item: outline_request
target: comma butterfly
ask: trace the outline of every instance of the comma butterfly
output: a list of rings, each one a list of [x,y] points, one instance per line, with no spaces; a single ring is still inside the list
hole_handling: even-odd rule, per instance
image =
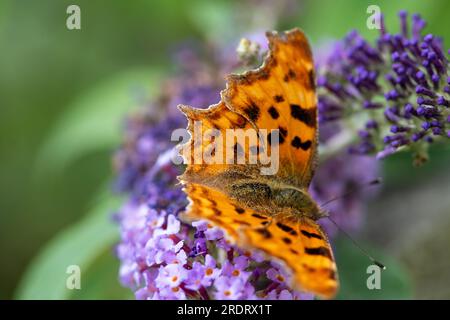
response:
[[[304,33],[297,29],[281,33],[268,32],[269,52],[261,68],[238,75],[227,76],[227,88],[221,92],[221,102],[206,109],[197,109],[183,105],[179,106],[188,119],[191,138],[187,145],[191,154],[182,154],[189,164],[180,179],[190,200],[185,216],[190,219],[205,219],[225,230],[229,239],[241,247],[248,249],[257,249],[283,263],[292,272],[293,288],[310,292],[329,299],[335,295],[338,287],[336,266],[328,239],[316,221],[325,215],[307,192],[316,166],[318,131],[314,68],[310,47]],[[264,175],[260,173],[261,164],[231,161],[228,150],[234,151],[234,161],[239,153],[247,161],[252,154],[262,159],[261,154],[273,145],[277,146],[279,158],[279,169],[271,175]],[[218,138],[223,137],[230,128],[235,130],[235,142],[222,148]],[[193,161],[201,158],[202,152],[214,156],[219,155],[223,161]],[[258,137],[256,143],[246,136],[247,130],[256,130]],[[194,123],[203,134],[203,139],[194,139]],[[273,130],[262,139],[262,129]],[[270,135],[274,132],[278,133],[275,140]]]

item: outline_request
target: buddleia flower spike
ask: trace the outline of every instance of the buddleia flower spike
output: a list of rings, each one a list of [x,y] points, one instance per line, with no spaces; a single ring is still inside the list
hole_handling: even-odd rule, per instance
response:
[[[431,142],[450,139],[450,88],[449,65],[442,39],[431,34],[423,35],[426,23],[418,14],[414,14],[410,20],[404,10],[399,13],[400,23],[400,33],[390,33],[383,24],[378,38],[375,43],[371,44],[355,31],[350,32],[344,39],[336,44],[326,60],[320,67],[320,75],[318,80],[319,92],[319,111],[321,123],[338,122],[342,125],[358,131],[358,141],[349,147],[350,152],[356,154],[375,154],[378,159],[384,158],[400,150],[408,148],[414,151],[416,164],[420,164],[427,159],[427,148]]]

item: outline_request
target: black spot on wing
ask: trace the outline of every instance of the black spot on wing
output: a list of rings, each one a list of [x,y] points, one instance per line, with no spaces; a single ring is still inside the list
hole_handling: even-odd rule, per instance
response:
[[[301,230],[301,234],[307,237],[308,238],[315,238],[321,240],[323,239],[321,235],[315,233],[311,233],[305,230]]]
[[[278,103],[284,102],[285,101],[282,95],[275,95],[274,97],[274,101]]]
[[[267,218],[267,217],[260,215],[256,213],[253,213],[252,216],[258,219],[266,220]]]
[[[209,115],[208,116],[211,121],[218,120],[221,118],[221,113],[219,112],[212,112],[214,113],[209,113]]]
[[[258,232],[261,235],[266,239],[268,239],[272,237],[272,234],[265,228],[257,228],[259,229],[255,229],[257,233]]]
[[[245,211],[243,208],[237,206],[236,205],[235,210],[238,214],[242,214],[246,212]]]
[[[329,279],[336,280],[337,280],[336,274],[335,270],[330,269],[329,272]]]
[[[298,233],[292,228],[291,227],[280,222],[277,222],[276,224],[278,228],[282,229],[281,230],[294,236],[298,235]]]
[[[284,128],[280,126],[278,127],[280,135],[284,137],[284,138],[286,137],[288,133],[287,129]]]
[[[218,209],[215,207],[214,207],[210,209],[214,210],[213,211],[215,215],[220,216],[222,215],[222,212]]]
[[[272,106],[268,109],[268,111],[269,113],[272,118],[273,119],[277,119],[279,118],[279,114],[276,108]]]
[[[260,113],[260,109],[256,104],[252,102],[248,107],[244,109],[244,111],[251,121],[252,120],[254,123],[259,117]]]
[[[210,201],[211,206],[217,206],[217,202],[216,201],[212,199],[208,199],[209,203]]]
[[[292,79],[296,77],[296,73],[291,69],[289,69],[288,72],[289,79],[290,78]]]
[[[311,127],[315,127],[316,125],[316,110],[315,108],[311,109],[304,109],[299,106],[299,105],[295,104],[291,104],[290,106],[291,112],[291,116],[296,119],[304,123],[308,126]]]
[[[316,247],[312,248],[305,247],[305,253],[309,255],[318,255],[326,257],[330,259],[332,259],[331,253],[329,249],[325,247],[321,246],[320,247]]]
[[[251,226],[251,224],[246,221],[235,219],[233,219],[233,222],[239,224],[247,226]]]
[[[310,140],[303,142],[301,140],[298,136],[295,136],[293,140],[292,139],[291,144],[294,148],[298,149],[300,148],[305,151],[309,149],[311,147],[312,143]]]
[[[296,73],[291,69],[289,69],[287,75],[286,73],[283,79],[284,82],[289,82],[289,80],[297,78],[296,77]]]

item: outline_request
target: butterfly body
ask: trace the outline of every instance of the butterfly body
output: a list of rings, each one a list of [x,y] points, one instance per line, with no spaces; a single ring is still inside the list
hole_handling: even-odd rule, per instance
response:
[[[315,220],[320,219],[323,215],[316,203],[309,195],[307,191],[292,186],[270,181],[263,182],[256,180],[248,180],[235,183],[230,186],[229,196],[239,202],[245,204],[256,211],[263,213],[269,216],[283,218],[295,218],[299,219],[306,217]]]
[[[197,109],[182,105],[178,107],[186,114],[191,140],[183,146],[182,154],[188,165],[183,175],[179,177],[190,200],[185,216],[186,220],[206,219],[212,224],[224,229],[229,240],[242,248],[258,250],[266,254],[268,259],[274,259],[285,265],[292,275],[291,284],[293,288],[312,292],[322,297],[329,298],[335,296],[338,286],[337,272],[331,247],[325,234],[316,221],[326,215],[307,192],[317,161],[317,99],[315,91],[314,68],[311,51],[307,39],[299,29],[281,33],[269,32],[267,36],[269,41],[269,53],[261,67],[240,75],[232,75],[227,78],[227,87],[221,94],[221,102],[206,109]],[[280,161],[277,170],[269,174],[261,174],[263,154],[261,149]],[[223,139],[229,129],[235,130],[234,140],[223,148]],[[256,129],[256,136],[264,138],[251,141],[245,133]],[[201,160],[205,152],[209,155],[219,156],[220,161]],[[269,138],[274,129],[279,133],[278,139]],[[196,131],[203,133],[203,139],[197,139]],[[237,161],[236,150],[241,152],[241,161]],[[255,155],[260,162],[256,163],[249,161]],[[270,131],[270,135],[263,135],[264,130]]]
[[[306,217],[315,221],[327,215],[319,207],[309,194],[305,188],[298,187],[273,178],[259,175],[257,171],[253,170],[253,173],[242,169],[237,171],[230,169],[221,174],[209,178],[195,179],[195,176],[185,175],[180,179],[186,183],[199,183],[221,191],[225,194],[239,203],[241,203],[254,210],[266,215],[276,217],[292,219],[300,219]]]

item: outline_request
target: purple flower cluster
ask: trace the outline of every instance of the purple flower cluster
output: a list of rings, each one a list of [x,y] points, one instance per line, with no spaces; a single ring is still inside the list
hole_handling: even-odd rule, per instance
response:
[[[212,62],[208,64],[202,63],[199,58],[200,54],[191,49],[186,45],[182,45],[173,57],[174,63],[178,71],[177,76],[169,79],[161,86],[160,94],[155,101],[151,101],[141,110],[132,115],[126,120],[124,141],[114,158],[114,166],[118,176],[116,180],[115,190],[120,192],[133,191],[138,194],[148,181],[148,173],[156,162],[158,156],[173,147],[169,136],[174,129],[186,127],[186,120],[175,106],[182,103],[191,105],[206,106],[216,102],[220,97],[219,93],[224,84],[223,75],[227,71],[215,66],[221,66],[215,55],[211,58]]]
[[[362,185],[369,183],[378,177],[380,172],[379,162],[374,157],[366,156],[357,156],[349,154],[344,151],[330,159],[321,163],[314,177],[309,190],[313,198],[317,201],[319,205],[337,197],[342,196],[323,207],[328,211],[330,216],[340,227],[349,232],[358,231],[364,222],[365,213],[367,209],[367,202],[377,194],[378,188],[373,186],[369,188],[362,187]],[[327,235],[333,237],[338,231],[333,223],[327,219],[323,219],[318,222],[325,228]]]
[[[412,26],[408,27],[407,13],[402,10],[399,14],[401,24],[400,33],[396,34],[388,33],[384,25],[381,26],[381,33],[375,45],[371,45],[355,31],[350,32],[343,41],[337,43],[325,63],[319,66],[319,113],[321,123],[339,122],[341,126],[358,130],[359,142],[350,147],[349,151],[354,154],[370,154],[376,152],[378,158],[384,158],[409,145],[416,153],[416,159],[418,163],[425,160],[427,145],[435,140],[450,138],[450,77],[448,77],[449,65],[442,46],[442,40],[430,34],[422,37],[422,31],[427,23],[417,14],[412,16]]]

